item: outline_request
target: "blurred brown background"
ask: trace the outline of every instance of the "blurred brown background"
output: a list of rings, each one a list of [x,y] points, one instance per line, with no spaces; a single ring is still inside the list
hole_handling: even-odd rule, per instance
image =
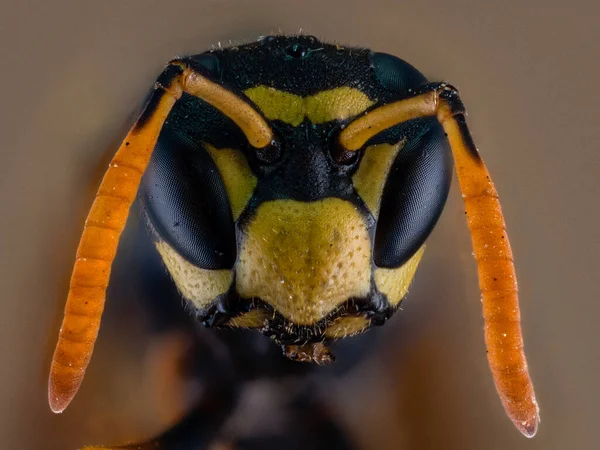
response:
[[[247,41],[268,33],[302,31],[319,37],[396,54],[416,66],[432,80],[446,79],[459,87],[468,110],[471,129],[500,193],[517,263],[526,349],[541,408],[542,424],[534,440],[524,439],[507,419],[497,397],[486,363],[477,280],[457,186],[435,231],[404,309],[388,324],[364,363],[335,385],[331,395],[344,429],[362,449],[600,449],[598,422],[600,354],[598,349],[600,302],[598,283],[600,166],[599,139],[600,8],[595,0],[490,2],[438,0],[254,1],[212,0],[79,2],[71,0],[3,1],[0,22],[2,106],[0,113],[0,282],[3,308],[0,317],[0,449],[74,449],[85,443],[112,443],[156,434],[172,417],[156,406],[162,401],[152,390],[154,373],[147,371],[149,349],[157,340],[147,335],[148,321],[128,289],[128,277],[144,276],[136,267],[135,245],[126,246],[119,254],[135,263],[115,273],[123,286],[111,296],[97,351],[80,394],[64,415],[53,415],[47,406],[46,379],[81,227],[104,168],[163,63],[178,54],[198,53],[219,42]]]

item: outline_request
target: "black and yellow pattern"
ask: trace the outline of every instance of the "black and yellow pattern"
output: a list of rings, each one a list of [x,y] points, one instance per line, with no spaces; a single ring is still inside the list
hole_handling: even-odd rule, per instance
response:
[[[279,344],[289,359],[326,364],[334,359],[325,341],[354,335],[388,320],[405,296],[423,254],[425,241],[439,218],[449,190],[453,155],[479,272],[488,358],[498,393],[511,420],[526,437],[535,435],[540,414],[524,356],[514,264],[498,195],[466,125],[465,110],[456,89],[446,83],[432,83],[407,63],[391,55],[327,44],[309,36],[271,36],[254,43],[171,61],[157,80],[144,111],[123,142],[106,173],[84,226],[49,380],[49,404],[54,412],[63,412],[79,388],[94,347],[115,252],[138,187],[146,221],[158,252],[180,291],[205,325],[257,329]],[[200,405],[188,418],[148,445],[120,448],[174,448],[184,441],[198,440],[198,423],[208,427],[202,439],[209,443],[216,428],[202,418],[205,412]]]
[[[423,252],[423,243],[436,222],[446,198],[451,175],[447,144],[438,123],[424,118],[385,129],[347,161],[336,161],[337,136],[350,121],[377,107],[406,96],[426,85],[426,79],[407,63],[392,56],[322,43],[311,36],[271,37],[240,47],[215,51],[183,59],[188,66],[242,98],[263,117],[273,133],[273,145],[256,150],[228,113],[185,93],[169,114],[142,185],[141,195],[147,220],[155,237],[157,249],[184,297],[194,306],[206,325],[256,328],[285,345],[336,339],[362,332],[372,324],[381,324],[393,313],[406,293]]]

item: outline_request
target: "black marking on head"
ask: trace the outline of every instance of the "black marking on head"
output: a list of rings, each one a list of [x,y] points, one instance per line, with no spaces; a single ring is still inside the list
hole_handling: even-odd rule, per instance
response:
[[[311,201],[327,197],[335,197],[349,199],[353,194],[351,179],[351,171],[346,167],[339,168],[331,159],[329,149],[334,143],[329,140],[330,129],[336,126],[335,124],[326,124],[314,126],[307,122],[296,127],[275,120],[273,127],[278,136],[286,136],[280,142],[281,159],[275,164],[268,166],[254,166],[261,179],[255,195],[263,201],[277,199],[290,198],[302,201]]]
[[[184,93],[180,99],[173,108],[164,126],[184,135],[196,143],[208,143],[218,148],[229,148],[244,149],[248,148],[248,142],[244,134],[234,122],[211,105],[200,99],[191,95]]]
[[[257,42],[235,47],[217,50],[184,58],[184,62],[242,97],[247,88],[263,85],[302,96],[312,95],[322,91],[345,86],[357,89],[378,102],[373,107],[411,95],[406,91],[420,86],[427,81],[419,72],[407,63],[392,56],[363,49],[342,47],[321,42],[312,36],[268,36]],[[336,197],[362,204],[353,193],[351,177],[361,159],[359,151],[340,161],[332,158],[337,142],[335,137],[343,124],[337,121],[320,124],[303,123],[295,128],[277,120],[269,122],[276,137],[277,148],[257,152],[249,147],[244,136],[231,120],[201,100],[184,94],[173,109],[168,119],[170,124],[196,141],[209,143],[218,148],[228,147],[243,150],[252,170],[259,180],[251,205],[277,198],[290,198],[302,201],[310,201],[326,197]],[[378,134],[372,141],[398,141],[403,138],[398,130],[408,129],[402,125]]]
[[[281,142],[278,140],[273,140],[270,144],[263,148],[255,148],[253,153],[256,158],[257,162],[262,165],[271,165],[278,161],[282,155],[281,146]]]
[[[227,195],[218,170],[209,154],[198,142],[192,140],[181,131],[165,126],[160,135],[150,162],[142,181],[141,197],[148,218],[157,234],[189,262],[202,269],[228,269],[233,267],[237,253],[233,219]]]
[[[386,99],[398,94],[379,84],[371,59],[371,52],[365,49],[343,47],[324,43],[311,36],[268,36],[256,42],[232,48],[214,50],[208,53],[218,59],[220,68],[219,81],[238,95],[248,88],[262,85],[304,96],[311,95],[321,91],[346,86],[362,90],[369,98]],[[192,64],[195,59],[202,58],[204,54],[184,58]]]
[[[300,325],[290,321],[277,312],[267,303],[260,299],[249,299],[240,297],[231,289],[227,294],[221,297],[205,311],[197,311],[198,317],[206,327],[219,327],[225,325],[232,318],[254,309],[261,309],[267,312],[268,322],[258,330],[279,344],[301,344],[311,342],[319,342],[324,340],[326,330],[340,317],[346,317],[363,316],[370,320],[370,326],[379,326],[389,319],[396,309],[389,304],[383,295],[375,291],[367,298],[351,298],[341,305],[318,322],[308,325]]]
[[[309,53],[307,49],[303,46],[299,44],[292,44],[287,47],[286,47],[284,51],[289,58],[302,58],[306,57]]]
[[[364,216],[374,245],[374,263],[381,267],[397,267],[410,258],[426,239],[438,219],[447,196],[451,177],[451,162],[448,143],[436,118],[416,119],[384,130],[366,144],[407,142],[396,158],[384,187],[380,215],[377,224],[352,186],[351,178],[362,157],[362,151],[355,152],[354,160],[335,162],[330,155],[342,123],[336,120],[321,124],[301,123],[297,128],[276,120],[269,122],[277,139],[277,153],[261,154],[250,148],[244,135],[230,119],[202,100],[184,93],[169,114],[142,185],[142,195],[148,217],[160,238],[166,240],[178,253],[198,267],[210,269],[232,268],[236,257],[236,233],[243,233],[245,222],[262,202],[275,199],[289,198],[301,201],[312,201],[327,197],[341,198],[355,204]],[[311,36],[271,36],[250,44],[208,52],[182,59],[191,68],[243,98],[245,89],[262,85],[303,96],[345,86],[359,90],[375,102],[372,109],[443,85],[429,84],[423,75],[407,63],[393,56],[358,48],[348,48],[324,43]],[[394,311],[384,296],[373,287],[368,299],[351,299],[316,324],[301,326],[287,321],[267,304],[258,299],[243,299],[231,291],[219,297],[207,311],[197,311],[208,327],[224,325],[231,318],[255,308],[264,308],[273,318],[262,331],[277,341],[291,344],[323,339],[324,333],[333,320],[346,315],[367,314],[371,324],[382,324]],[[224,187],[214,163],[203,147],[204,142],[218,148],[233,148],[243,151],[258,182],[252,198],[234,225]],[[449,93],[442,98],[452,107],[466,144],[477,154],[457,104]],[[164,91],[160,89],[154,93],[138,124],[141,128],[154,111]],[[169,76],[163,75],[159,82],[168,84]]]
[[[235,273],[234,279],[228,291],[224,294],[217,297],[210,307],[203,311],[196,310],[196,314],[204,326],[211,328],[212,327],[218,328],[224,325],[232,318],[250,311],[256,307],[254,301],[245,300],[240,298],[235,289]]]
[[[452,174],[452,164],[450,148],[442,127],[435,118],[421,120],[428,125],[420,127],[420,133],[409,140],[399,153],[389,173],[382,196],[380,214],[377,225],[373,252],[375,264],[379,267],[394,268],[401,266],[422,246],[437,222],[445,204],[449,190]]]

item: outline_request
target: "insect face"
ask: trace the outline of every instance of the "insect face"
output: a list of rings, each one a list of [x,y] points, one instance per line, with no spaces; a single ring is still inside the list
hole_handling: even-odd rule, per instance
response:
[[[159,251],[177,285],[206,325],[257,328],[281,344],[291,345],[316,343],[357,333],[388,318],[405,295],[423,251],[423,245],[440,214],[448,192],[451,176],[450,150],[442,128],[434,117],[391,127],[367,142],[358,152],[345,152],[339,145],[338,135],[351,120],[383,104],[403,98],[427,84],[425,78],[409,65],[393,56],[324,44],[311,37],[271,38],[240,48],[222,50],[189,58],[189,66],[209,69],[207,75],[250,104],[264,117],[274,136],[266,149],[255,149],[229,117],[201,99],[186,95],[175,105],[163,127],[142,183],[141,195],[147,220]]]
[[[311,36],[275,36],[246,45],[173,60],[158,79],[150,101],[111,162],[88,217],[78,251],[62,327],[50,374],[49,399],[53,411],[63,411],[79,388],[97,336],[111,266],[131,204],[139,191],[147,224],[156,247],[179,290],[205,326],[255,328],[282,345],[288,358],[324,363],[334,360],[324,341],[357,334],[388,319],[404,297],[423,253],[425,241],[439,218],[449,190],[453,155],[478,265],[489,363],[504,407],[517,427],[527,436],[535,434],[540,416],[527,369],[520,329],[516,277],[498,195],[467,129],[464,107],[455,88],[445,83],[430,83],[413,66],[391,55],[322,43]]]

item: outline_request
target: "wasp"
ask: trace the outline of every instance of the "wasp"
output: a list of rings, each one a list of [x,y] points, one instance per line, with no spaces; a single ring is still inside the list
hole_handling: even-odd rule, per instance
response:
[[[211,51],[170,61],[156,82],[143,112],[124,140],[106,171],[88,216],[78,248],[63,320],[50,372],[48,401],[53,412],[62,412],[73,399],[82,382],[99,330],[113,259],[133,201],[139,196],[145,222],[157,250],[174,282],[199,320],[208,327],[253,329],[270,337],[288,359],[323,364],[335,360],[327,342],[361,333],[388,320],[400,307],[423,254],[426,240],[440,217],[449,191],[454,166],[463,198],[481,289],[488,360],[500,398],[510,419],[525,436],[535,436],[539,420],[538,408],[523,349],[516,277],[511,249],[497,192],[467,127],[465,108],[456,89],[446,82],[432,82],[405,61],[388,54],[329,44],[310,36],[269,36],[245,45]]]

